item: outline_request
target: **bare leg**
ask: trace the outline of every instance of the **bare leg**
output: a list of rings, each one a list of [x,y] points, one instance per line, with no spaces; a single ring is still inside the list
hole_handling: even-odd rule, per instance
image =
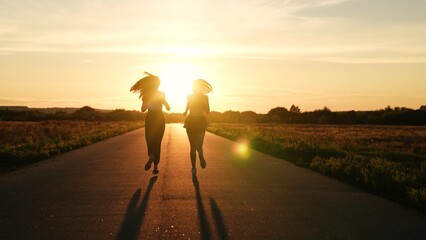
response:
[[[187,133],[190,144],[190,156],[192,168],[195,168],[196,164],[196,134],[191,133]]]
[[[199,155],[200,163],[201,167],[204,168],[206,167],[206,162],[204,158],[203,151],[203,144],[205,133],[206,132],[200,132],[202,133],[197,133],[196,144],[197,151]]]
[[[153,142],[152,125],[152,121],[151,116],[150,114],[148,118],[148,115],[145,121],[145,138],[148,150],[148,155],[149,157],[146,163],[144,168],[145,170],[149,170],[150,169],[154,159],[154,153],[153,149],[154,149],[152,142]]]
[[[206,132],[200,132],[202,133],[197,133],[196,136],[196,148],[199,155],[203,155],[203,144],[205,133]]]
[[[160,159],[161,148],[161,144],[165,129],[165,125],[164,118],[162,112],[152,112],[151,114],[149,111],[145,121],[145,135],[148,146],[149,159],[145,166],[145,170],[149,170],[153,162],[154,164],[154,168],[153,173],[156,174],[158,173],[158,166]]]

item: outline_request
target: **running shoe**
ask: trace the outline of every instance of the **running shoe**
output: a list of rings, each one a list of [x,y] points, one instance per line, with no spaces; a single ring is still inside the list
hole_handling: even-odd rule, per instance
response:
[[[146,171],[150,169],[153,162],[155,158],[155,157],[152,153],[151,155],[150,153],[149,158],[146,164],[145,165],[145,169]]]
[[[200,164],[201,168],[204,168],[202,169],[206,168],[206,162],[204,158],[203,154],[199,154]]]

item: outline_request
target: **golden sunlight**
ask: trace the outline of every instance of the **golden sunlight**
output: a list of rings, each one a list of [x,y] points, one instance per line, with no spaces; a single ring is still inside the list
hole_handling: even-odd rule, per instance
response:
[[[250,154],[249,147],[250,144],[248,140],[246,139],[238,139],[237,142],[237,144],[234,150],[236,154],[241,158],[239,159],[245,159],[249,158]]]
[[[248,150],[248,146],[247,145],[243,143],[239,143],[238,146],[237,151],[242,155],[246,154]]]
[[[187,96],[192,92],[192,81],[202,77],[196,67],[188,64],[180,63],[165,63],[160,65],[157,73],[161,80],[160,90],[165,92],[167,100],[172,107],[184,108],[186,103]],[[184,111],[184,109],[173,109],[173,111]]]

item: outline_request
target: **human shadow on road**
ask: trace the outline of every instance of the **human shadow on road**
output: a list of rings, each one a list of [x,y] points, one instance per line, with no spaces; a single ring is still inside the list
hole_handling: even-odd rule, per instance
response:
[[[137,206],[138,201],[140,198],[141,192],[140,188],[134,193],[129,203],[127,210],[126,215],[118,235],[116,239],[119,240],[128,240],[137,239],[138,235],[144,219],[150,192],[152,189],[154,184],[159,176],[154,176],[150,178],[149,184],[139,206]]]
[[[223,240],[227,240],[228,239],[227,234],[227,230],[220,210],[215,200],[211,197],[210,200],[210,204],[214,220],[219,234],[219,238]]]
[[[201,235],[201,239],[213,239],[209,228],[206,214],[202,200],[199,183],[197,176],[193,176],[192,180],[195,188],[196,193],[197,207],[199,219],[200,229]],[[228,239],[227,235],[227,231],[219,208],[216,202],[213,198],[210,198],[210,204],[216,226],[219,232],[220,239],[226,240]]]
[[[197,207],[199,219],[200,229],[202,239],[212,239],[211,234],[209,229],[205,211],[204,208],[200,191],[198,178],[194,175],[192,179],[193,180],[193,184],[195,188],[196,193]]]

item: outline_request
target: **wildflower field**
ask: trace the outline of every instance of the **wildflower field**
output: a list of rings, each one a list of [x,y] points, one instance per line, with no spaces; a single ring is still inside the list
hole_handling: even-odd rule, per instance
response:
[[[426,127],[400,126],[345,125],[299,125],[277,124],[211,124],[208,129],[211,133],[233,140],[244,139],[250,143],[251,148],[293,162],[297,165],[306,167],[349,183],[363,189],[377,194],[398,202],[426,211]]]
[[[97,142],[101,140],[121,134],[138,128],[143,127],[143,122],[100,122],[78,121],[53,121],[31,122],[6,122],[0,121],[0,172],[4,172],[12,170],[64,152]]]

